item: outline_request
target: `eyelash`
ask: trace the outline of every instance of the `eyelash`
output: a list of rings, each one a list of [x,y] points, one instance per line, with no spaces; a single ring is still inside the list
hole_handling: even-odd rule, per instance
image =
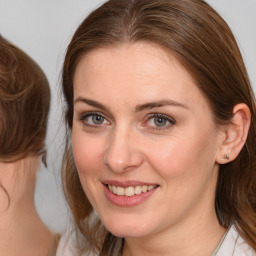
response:
[[[149,120],[156,118],[161,119],[168,122],[168,124],[161,127],[155,126],[152,127],[152,129],[157,130],[162,130],[167,129],[171,126],[172,126],[177,122],[172,118],[171,118],[168,116],[164,114],[157,113],[153,113],[149,115],[146,121],[146,122],[143,123],[143,126],[145,126],[145,123],[149,122]]]
[[[146,126],[147,126],[147,123],[155,118],[161,119],[166,122],[168,122],[167,126],[165,123],[162,127],[160,127],[151,125],[151,129],[156,130],[162,130],[167,129],[171,126],[173,126],[176,122],[174,119],[164,114],[156,113],[152,113],[147,117],[146,121],[141,125]],[[103,118],[103,122],[108,121],[106,122],[110,123],[105,116],[98,112],[88,112],[86,113],[82,113],[79,117],[79,119],[85,126],[95,128],[100,128],[106,124],[101,123],[99,124],[90,124],[86,119],[90,117],[92,118],[94,117],[98,117]]]
[[[88,113],[83,113],[79,116],[79,120],[83,123],[83,125],[94,128],[101,128],[102,126],[102,124],[91,124],[87,121],[86,120],[87,118],[92,117],[99,117],[104,119],[103,122],[108,121],[106,122],[111,123],[107,120],[108,119],[101,114],[102,113],[96,112],[86,112]]]

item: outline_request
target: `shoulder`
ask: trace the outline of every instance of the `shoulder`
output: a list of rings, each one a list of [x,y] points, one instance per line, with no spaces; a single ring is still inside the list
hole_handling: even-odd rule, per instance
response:
[[[75,236],[74,232],[68,231],[66,231],[61,237],[59,243],[56,254],[56,256],[77,256],[79,255],[79,251],[76,245],[75,240]]]
[[[67,232],[63,234],[60,239],[56,254],[56,256],[70,256],[77,255],[74,244],[74,240],[71,233],[69,232]]]
[[[48,254],[48,256],[54,256],[56,255],[56,251],[59,243],[60,237],[60,235],[58,234],[54,234],[53,237],[51,246],[50,250]]]
[[[89,252],[87,253],[83,253],[81,254],[77,246],[75,235],[75,233],[69,230],[70,231],[66,231],[61,237],[58,246],[56,254],[56,256],[98,256],[95,254],[93,254]]]
[[[219,249],[218,254],[217,252],[216,256],[226,256],[230,255],[235,256],[256,256],[256,252],[251,248],[239,234],[236,229],[235,225],[232,225],[227,234],[226,235],[225,239],[224,239],[222,244]]]

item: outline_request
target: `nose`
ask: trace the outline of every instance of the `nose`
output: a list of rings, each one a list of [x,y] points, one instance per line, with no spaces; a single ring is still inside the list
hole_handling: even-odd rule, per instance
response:
[[[125,172],[129,170],[133,170],[139,167],[143,162],[143,155],[140,151],[138,145],[138,141],[135,134],[128,130],[120,129],[116,129],[111,135],[109,139],[108,145],[105,151],[104,159],[104,163],[114,172],[119,173]]]

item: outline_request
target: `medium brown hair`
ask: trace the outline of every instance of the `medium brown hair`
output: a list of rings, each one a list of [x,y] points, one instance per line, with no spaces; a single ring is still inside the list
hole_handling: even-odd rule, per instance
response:
[[[45,140],[48,115],[50,102],[50,88],[46,77],[40,68],[29,56],[2,37],[0,35],[0,161],[7,162],[15,161],[23,158],[29,155],[39,155],[45,153]]]
[[[73,110],[73,79],[77,65],[82,57],[91,50],[103,47],[113,47],[118,44],[142,41],[151,42],[162,47],[176,57],[192,76],[197,85],[208,101],[218,125],[228,124],[232,118],[234,106],[239,103],[245,103],[251,111],[251,125],[246,143],[239,155],[234,161],[220,166],[216,195],[215,205],[216,211],[220,224],[227,227],[235,223],[240,234],[252,248],[256,249],[256,152],[255,148],[256,140],[256,106],[254,96],[242,57],[233,34],[224,20],[204,0],[156,0],[152,1],[138,0],[109,0],[89,15],[77,29],[68,47],[63,67],[62,80],[62,86],[66,104],[66,121],[68,130],[72,130]],[[76,170],[70,145],[70,139],[67,135],[67,144],[63,162],[63,183],[67,199],[71,209],[77,227],[94,249],[101,251],[101,255],[112,255],[118,239],[105,230],[98,222],[92,225],[90,221],[92,211],[92,207],[83,190]]]

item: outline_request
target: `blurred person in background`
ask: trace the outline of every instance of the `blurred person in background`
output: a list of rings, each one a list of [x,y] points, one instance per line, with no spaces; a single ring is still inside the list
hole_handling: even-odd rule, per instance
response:
[[[51,232],[41,220],[36,210],[34,202],[34,195],[37,172],[40,166],[41,160],[46,164],[46,155],[45,140],[50,102],[50,88],[46,77],[41,69],[28,55],[1,36],[0,37],[0,255],[9,256],[52,256],[56,254],[56,248],[58,241],[58,237]]]

